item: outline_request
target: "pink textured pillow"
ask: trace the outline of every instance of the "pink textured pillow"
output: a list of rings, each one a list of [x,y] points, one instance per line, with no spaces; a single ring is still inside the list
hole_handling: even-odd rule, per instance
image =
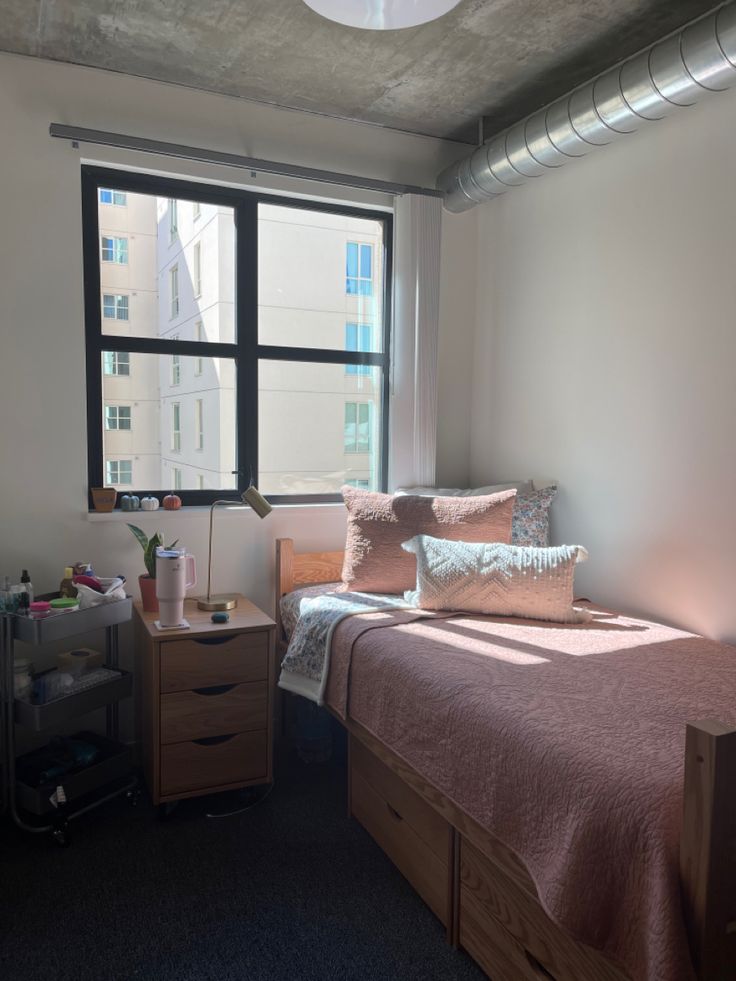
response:
[[[510,543],[515,490],[509,490],[492,495],[467,498],[447,497],[395,496],[344,486],[341,491],[349,514],[341,591],[400,593],[416,587],[416,557],[402,549],[402,543],[419,534],[455,541]]]

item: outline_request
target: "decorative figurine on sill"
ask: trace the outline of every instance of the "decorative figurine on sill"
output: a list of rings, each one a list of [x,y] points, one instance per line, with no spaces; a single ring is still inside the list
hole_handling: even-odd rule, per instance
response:
[[[129,511],[133,510],[132,497],[128,494],[121,496],[120,501],[120,506],[121,510],[125,511]]]
[[[177,510],[181,508],[182,504],[181,498],[172,492],[164,497],[163,502],[163,508],[167,510]]]
[[[141,499],[140,506],[141,510],[148,511],[153,511],[159,509],[159,501],[156,497],[150,496],[146,496]]]

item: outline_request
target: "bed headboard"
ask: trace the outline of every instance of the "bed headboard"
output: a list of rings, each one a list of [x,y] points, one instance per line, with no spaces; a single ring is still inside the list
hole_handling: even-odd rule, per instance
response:
[[[284,637],[281,620],[279,600],[287,593],[304,586],[337,581],[341,580],[344,551],[305,553],[295,553],[293,540],[288,538],[276,539],[276,579],[277,591],[275,615],[277,626],[277,637],[282,641]]]

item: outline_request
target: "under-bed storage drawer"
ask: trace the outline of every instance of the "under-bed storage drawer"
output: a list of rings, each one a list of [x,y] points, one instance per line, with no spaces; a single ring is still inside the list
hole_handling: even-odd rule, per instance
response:
[[[445,820],[360,742],[351,736],[350,747],[351,768],[350,781],[350,806],[352,815],[361,823],[444,924],[448,922],[450,889],[448,865],[451,845],[451,829]]]
[[[548,917],[532,890],[534,886],[527,873],[513,864],[513,857],[495,863],[461,837],[460,874],[459,942],[495,981],[599,981],[626,981],[625,977],[593,950],[566,936]]]

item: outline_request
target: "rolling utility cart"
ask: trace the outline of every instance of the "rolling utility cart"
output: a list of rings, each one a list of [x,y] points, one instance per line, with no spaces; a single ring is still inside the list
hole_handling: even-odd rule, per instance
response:
[[[132,600],[127,598],[118,602],[37,619],[10,613],[0,613],[0,722],[4,745],[2,755],[2,804],[18,827],[31,833],[49,833],[60,846],[68,843],[68,822],[118,795],[126,794],[134,805],[138,799],[137,780],[133,774],[130,750],[118,742],[118,702],[132,693],[132,675],[119,669],[118,626],[132,617]],[[37,705],[14,696],[14,650],[16,641],[38,646],[74,637],[105,627],[106,635],[105,667],[110,670],[109,679],[87,687],[81,682],[69,693]],[[102,707],[107,708],[106,737],[84,732],[77,737],[93,754],[93,761],[88,765],[39,781],[24,779],[24,774],[33,768],[33,752],[16,759],[15,731],[17,724],[36,732],[47,731]]]

